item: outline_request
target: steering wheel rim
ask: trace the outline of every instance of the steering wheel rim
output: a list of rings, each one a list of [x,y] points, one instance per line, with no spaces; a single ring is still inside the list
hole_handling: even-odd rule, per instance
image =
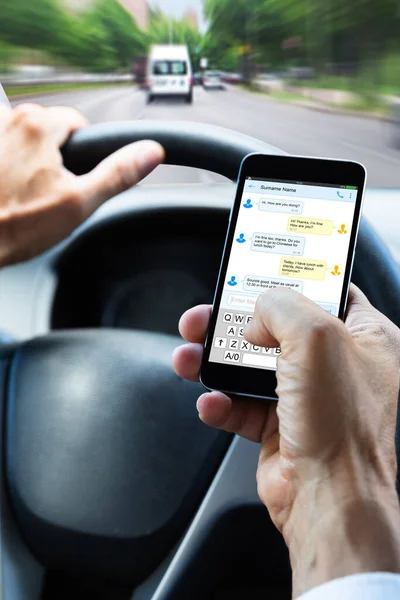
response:
[[[80,130],[73,134],[62,150],[64,163],[67,169],[78,175],[84,174],[91,170],[102,160],[125,145],[144,139],[151,139],[160,143],[166,150],[165,164],[203,169],[219,174],[236,181],[241,161],[248,154],[256,152],[271,154],[285,154],[278,149],[255,138],[222,127],[195,122],[179,121],[159,121],[141,120],[137,121],[97,124]]]
[[[91,457],[90,471],[79,471],[79,463],[82,459],[82,439],[84,435],[97,439],[103,434],[93,427],[108,428],[118,439],[117,449],[121,452],[122,436],[128,437],[130,431],[115,420],[115,408],[104,395],[106,389],[110,395],[110,378],[135,358],[130,347],[129,333],[104,331],[58,332],[20,345],[13,353],[7,382],[5,443],[5,458],[7,485],[15,516],[24,539],[44,565],[61,568],[67,559],[77,568],[91,573],[90,553],[97,550],[101,537],[95,528],[99,525],[92,519],[87,527],[87,496],[81,496],[83,510],[76,506],[71,520],[65,498],[59,492],[71,485],[77,490],[91,484],[90,498],[116,495],[97,474],[118,460],[118,454],[111,455],[113,448],[112,438],[107,434],[106,461],[96,451]],[[250,152],[282,153],[268,144],[223,128],[188,122],[138,122],[95,125],[75,133],[63,149],[64,165],[76,174],[86,173],[118,148],[144,138],[154,139],[162,143],[166,151],[166,163],[207,169],[235,180],[241,160]],[[354,275],[373,304],[400,326],[400,315],[397,301],[400,296],[400,280],[395,263],[385,246],[368,223],[363,221],[361,226]],[[124,580],[135,566],[125,560],[122,572],[118,561],[131,555],[137,561],[146,554],[129,544],[115,524],[120,522],[113,513],[107,523],[106,540],[96,558],[99,569],[109,576]],[[122,383],[116,376],[113,380],[114,396],[124,403],[128,414],[133,400],[138,404],[138,396],[146,387],[146,382],[132,368],[132,380],[124,369]],[[104,419],[95,425],[84,419],[74,407],[93,403],[88,386],[74,388],[71,382],[81,363],[85,364],[85,376],[98,395],[95,405],[99,403]],[[168,396],[168,390],[175,394],[180,385],[175,379],[170,388],[166,354],[171,350],[171,340],[163,342],[164,354],[160,353],[156,366],[163,374],[163,396]],[[157,357],[157,336],[143,334],[148,360],[152,355],[151,343],[154,339],[154,357]],[[157,417],[156,413],[144,424],[139,438],[150,441],[154,431],[147,428]],[[191,403],[200,390],[194,383],[185,389],[182,384],[181,392]],[[112,362],[102,369],[96,353],[102,347],[111,353],[103,355]],[[139,531],[140,543],[146,537],[141,523],[135,522],[130,531]],[[50,477],[43,477],[39,486],[37,475],[43,470],[50,471]],[[161,425],[164,429],[171,426],[164,411]],[[139,579],[149,572],[149,563],[145,561]],[[222,450],[230,440],[220,440],[218,461]],[[126,471],[118,475],[123,479],[131,476],[125,462]],[[31,385],[34,377],[39,378],[39,386]],[[46,416],[45,428],[38,415]],[[110,549],[115,559],[110,567]],[[66,487],[65,472],[70,478]],[[122,505],[117,503],[114,508],[120,510]],[[89,544],[93,537],[97,546]],[[132,340],[138,333],[133,331]]]

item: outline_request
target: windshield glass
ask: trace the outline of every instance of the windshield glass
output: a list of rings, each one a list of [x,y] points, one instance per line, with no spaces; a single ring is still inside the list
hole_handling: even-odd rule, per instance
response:
[[[153,75],[187,75],[187,66],[186,62],[182,61],[157,61],[153,63]]]
[[[293,154],[357,160],[368,168],[368,186],[400,187],[400,0],[364,0],[360,2],[317,2],[313,0],[115,0],[20,0],[1,2],[0,37],[0,79],[13,105],[23,102],[75,106],[93,123],[127,120],[187,120],[226,127],[259,139],[280,150]],[[224,181],[220,176],[191,169],[162,166],[145,183],[198,183]]]

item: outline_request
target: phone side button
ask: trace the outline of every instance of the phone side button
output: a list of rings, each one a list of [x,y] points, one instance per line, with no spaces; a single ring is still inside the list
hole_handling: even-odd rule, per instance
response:
[[[277,359],[272,356],[268,356],[249,354],[245,353],[242,360],[243,364],[253,366],[263,367],[276,369],[277,365]]]

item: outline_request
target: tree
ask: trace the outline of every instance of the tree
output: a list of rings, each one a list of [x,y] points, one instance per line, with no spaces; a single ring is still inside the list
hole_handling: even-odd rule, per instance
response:
[[[355,69],[361,70],[373,60],[375,65],[380,69],[380,62],[388,48],[394,45],[399,48],[400,5],[398,0],[305,0],[214,0],[205,0],[205,12],[210,24],[207,35],[215,46],[226,51],[233,46],[246,49],[252,60],[270,65],[291,65],[313,66],[317,73],[325,72],[328,65],[338,62],[353,62]],[[294,46],[284,43],[294,38],[300,41]]]
[[[59,34],[67,24],[67,18],[60,5],[57,0],[38,0],[34,2],[31,0],[0,0],[0,39],[4,42],[18,46],[20,46],[43,50],[52,49],[57,45]]]
[[[117,0],[100,0],[96,5],[81,15],[70,29],[69,41],[64,45],[67,51],[66,59],[78,65],[97,70],[109,70],[129,68],[134,57],[146,51],[147,43],[146,37],[139,29],[131,14],[127,12]]]
[[[251,78],[253,66],[256,61],[272,64],[278,62],[281,58],[281,42],[285,35],[284,21],[282,16],[281,3],[274,0],[237,0],[233,3],[229,0],[205,0],[205,13],[210,23],[208,35],[212,42],[224,48],[224,56],[231,56],[234,49],[241,60],[243,74],[246,80]]]
[[[147,43],[146,36],[139,29],[131,14],[125,10],[117,0],[99,0],[93,7],[81,14],[75,16],[66,12],[58,0],[0,0],[0,38],[3,42],[23,47],[44,51],[65,63],[74,65],[83,69],[110,70],[128,68],[135,55],[146,51]]]

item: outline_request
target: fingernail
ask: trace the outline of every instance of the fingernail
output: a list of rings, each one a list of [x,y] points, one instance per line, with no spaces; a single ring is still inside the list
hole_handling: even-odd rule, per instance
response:
[[[165,153],[163,147],[156,142],[152,141],[145,141],[141,142],[141,146],[139,155],[137,161],[138,166],[141,172],[142,177],[148,174],[152,171],[163,161],[165,157]]]

